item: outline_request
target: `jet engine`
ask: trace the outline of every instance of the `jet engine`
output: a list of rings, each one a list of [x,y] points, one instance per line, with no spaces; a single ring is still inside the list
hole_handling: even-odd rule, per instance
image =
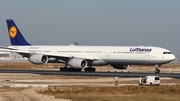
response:
[[[75,58],[71,59],[68,63],[72,68],[81,69],[87,67],[87,63],[88,64],[86,60],[84,59]]]
[[[128,65],[120,64],[111,64],[112,67],[116,69],[127,69]]]
[[[48,56],[47,55],[39,54],[34,54],[29,57],[29,61],[33,63],[34,64],[44,64],[48,62]]]

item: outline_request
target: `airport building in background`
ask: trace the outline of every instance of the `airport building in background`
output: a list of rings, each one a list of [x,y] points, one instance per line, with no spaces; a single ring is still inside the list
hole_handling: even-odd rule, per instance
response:
[[[10,52],[0,52],[0,58],[3,59],[9,58],[13,59],[14,57],[14,59],[19,58],[19,59],[23,57],[22,56],[16,53]]]
[[[20,55],[16,53],[12,52],[1,52],[0,50],[0,62],[4,62],[2,63],[7,62],[14,62],[12,63],[16,62],[19,63],[23,63],[26,62],[24,63],[28,62],[28,59],[26,58],[24,58]]]

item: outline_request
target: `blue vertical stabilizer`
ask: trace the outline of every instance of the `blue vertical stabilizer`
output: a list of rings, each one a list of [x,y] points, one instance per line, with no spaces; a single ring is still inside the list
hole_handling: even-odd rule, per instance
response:
[[[12,19],[8,19],[6,20],[7,24],[8,30],[11,43],[11,45],[18,45],[16,46],[21,45],[21,46],[24,45],[32,45],[28,43],[23,36],[16,25]]]

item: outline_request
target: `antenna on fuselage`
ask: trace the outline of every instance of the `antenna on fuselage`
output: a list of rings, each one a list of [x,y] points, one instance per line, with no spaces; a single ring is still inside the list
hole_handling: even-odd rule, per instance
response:
[[[79,42],[74,42],[75,47],[76,46],[79,46]]]

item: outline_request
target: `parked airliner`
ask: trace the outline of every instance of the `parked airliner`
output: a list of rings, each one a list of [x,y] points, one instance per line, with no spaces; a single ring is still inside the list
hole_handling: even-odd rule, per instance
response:
[[[128,65],[152,65],[156,66],[155,70],[153,71],[156,73],[160,73],[160,71],[159,67],[163,64],[169,63],[175,59],[175,56],[168,50],[160,47],[148,46],[61,46],[44,46],[32,45],[25,40],[25,39],[16,25],[12,19],[7,19],[6,21],[7,23],[9,35],[11,43],[12,46],[3,47],[5,46],[0,47],[0,50],[3,51],[15,52],[23,56],[24,57],[28,58],[29,61],[35,64],[57,63],[64,63],[65,65],[66,66],[60,68],[60,71],[79,71],[79,72],[83,69],[87,72],[95,72],[95,68],[92,66],[95,66],[110,65],[116,69],[127,69]]]

